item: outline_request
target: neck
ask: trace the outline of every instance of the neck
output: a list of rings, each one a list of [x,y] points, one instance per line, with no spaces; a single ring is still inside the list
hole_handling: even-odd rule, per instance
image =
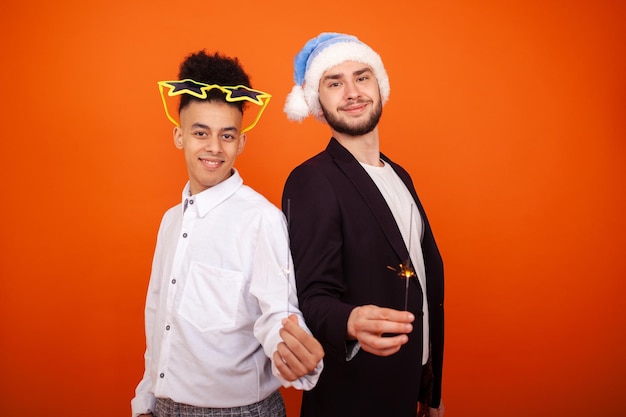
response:
[[[362,136],[350,136],[333,131],[333,137],[343,146],[361,163],[374,166],[382,166],[380,159],[380,148],[379,143],[378,128],[376,128],[372,131]]]

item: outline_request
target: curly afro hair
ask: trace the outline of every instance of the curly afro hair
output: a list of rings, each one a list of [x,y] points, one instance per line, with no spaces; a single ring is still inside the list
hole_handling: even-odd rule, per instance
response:
[[[231,58],[217,52],[208,55],[204,49],[187,56],[180,66],[179,73],[179,80],[188,79],[207,84],[216,84],[222,86],[233,86],[242,85],[252,88],[249,77],[242,67],[237,58]],[[226,102],[224,93],[218,89],[213,89],[208,91],[207,101],[222,101]],[[185,93],[181,98],[179,106],[179,112],[193,101],[204,101]],[[243,102],[227,103],[238,107],[242,114],[244,107]]]

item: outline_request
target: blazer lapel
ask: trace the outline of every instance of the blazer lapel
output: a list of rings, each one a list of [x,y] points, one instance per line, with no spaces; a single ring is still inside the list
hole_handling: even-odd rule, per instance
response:
[[[381,153],[381,157],[385,162],[389,163],[401,180],[402,180],[409,191],[418,209],[420,215],[424,224],[424,228],[423,235],[425,236],[431,233],[430,226],[423,207],[418,197],[415,189],[411,179],[408,173],[401,167],[392,161],[387,157]]]
[[[408,258],[408,250],[405,245],[400,231],[390,210],[384,198],[373,181],[365,170],[349,151],[342,146],[336,139],[332,138],[326,149],[328,153],[332,156],[335,162],[349,179],[363,198],[381,227],[389,243],[402,262]]]

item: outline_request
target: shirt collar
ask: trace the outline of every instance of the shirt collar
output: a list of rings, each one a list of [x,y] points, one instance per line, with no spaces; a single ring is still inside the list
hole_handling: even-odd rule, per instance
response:
[[[233,168],[233,173],[230,177],[216,185],[209,188],[193,196],[190,195],[190,184],[188,181],[182,192],[182,203],[184,208],[186,198],[187,199],[194,199],[197,206],[198,212],[201,217],[205,215],[214,208],[234,194],[243,184],[243,179],[235,168]]]

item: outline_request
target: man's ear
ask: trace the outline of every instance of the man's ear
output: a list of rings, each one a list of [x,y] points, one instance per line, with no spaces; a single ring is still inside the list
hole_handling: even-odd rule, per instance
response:
[[[322,109],[320,108],[317,113],[314,117],[321,122],[326,123],[326,120]]]
[[[181,127],[177,126],[176,126],[173,131],[173,135],[174,143],[177,149],[183,149],[182,131]]]
[[[241,154],[245,146],[247,140],[247,136],[245,133],[240,135],[239,140],[237,155]]]

